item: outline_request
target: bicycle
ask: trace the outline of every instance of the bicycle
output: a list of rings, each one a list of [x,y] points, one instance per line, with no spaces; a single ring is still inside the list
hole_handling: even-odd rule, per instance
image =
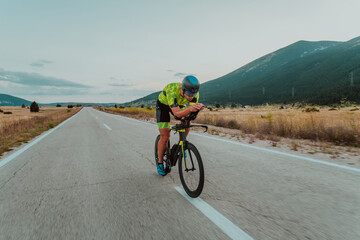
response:
[[[181,124],[177,124],[169,129],[175,133],[173,134],[179,133],[180,137],[179,142],[175,144],[170,148],[170,138],[168,142],[168,147],[164,155],[164,160],[165,172],[170,173],[172,167],[176,166],[177,161],[179,160],[178,169],[180,177],[181,182],[185,191],[190,197],[194,198],[198,197],[201,193],[204,185],[204,170],[202,161],[200,153],[194,145],[186,140],[185,128],[200,127],[205,128],[205,133],[209,128],[205,125],[190,125],[190,121],[195,119],[198,113],[199,112],[192,112],[186,117],[182,119],[176,118],[177,120],[181,120]],[[160,135],[158,135],[155,141],[155,160],[157,164],[158,158],[157,146],[160,139]]]

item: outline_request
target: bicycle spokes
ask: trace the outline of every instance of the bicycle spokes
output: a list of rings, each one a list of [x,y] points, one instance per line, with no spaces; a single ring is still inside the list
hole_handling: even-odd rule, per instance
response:
[[[191,152],[191,151],[188,150],[188,155],[190,158],[189,164],[190,162],[191,164],[186,165],[186,159],[185,162],[185,170],[186,172],[190,171],[194,171],[196,170],[193,159]],[[191,168],[186,167],[188,166]],[[185,150],[184,153],[186,152]],[[185,155],[186,157],[186,154]]]
[[[189,196],[193,197],[197,197],[201,192],[203,187],[204,181],[204,172],[200,155],[198,151],[195,146],[189,143],[185,147],[184,155],[182,156],[182,160],[179,164],[179,172],[181,181],[185,190]],[[187,156],[185,158],[185,151]]]

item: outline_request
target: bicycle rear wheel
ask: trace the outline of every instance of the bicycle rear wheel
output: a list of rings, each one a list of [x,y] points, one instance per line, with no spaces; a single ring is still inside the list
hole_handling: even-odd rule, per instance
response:
[[[178,162],[178,168],[181,182],[185,191],[190,197],[194,198],[198,197],[201,193],[204,185],[204,170],[202,160],[199,152],[196,147],[192,144],[188,142],[184,150],[186,153],[185,161],[181,153]]]

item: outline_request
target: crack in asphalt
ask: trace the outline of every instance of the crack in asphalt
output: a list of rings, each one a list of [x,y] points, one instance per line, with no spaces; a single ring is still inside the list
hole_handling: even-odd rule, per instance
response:
[[[22,194],[16,195],[16,197],[21,197],[32,194],[41,193],[45,192],[46,193],[54,191],[61,191],[71,189],[87,187],[92,186],[107,184],[118,181],[126,180],[130,180],[132,178],[122,178],[118,179],[115,179],[107,181],[92,183],[87,184],[77,185],[77,183],[73,184],[73,185],[61,188],[51,188],[39,190],[38,191],[26,192]],[[7,199],[14,199],[13,198],[13,197],[9,198]],[[6,198],[5,199],[1,199],[4,200],[8,198]]]
[[[42,203],[43,199],[44,201],[45,192],[40,199],[39,205],[36,207],[33,213],[35,215],[37,211],[40,207]]]
[[[4,188],[7,183],[9,182],[15,177],[17,173],[23,169],[29,162],[30,161],[26,161],[21,167],[14,172],[12,176],[1,185],[0,190]]]

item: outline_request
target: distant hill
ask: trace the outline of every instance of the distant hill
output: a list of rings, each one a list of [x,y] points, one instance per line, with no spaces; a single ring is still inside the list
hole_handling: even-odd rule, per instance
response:
[[[21,98],[16,97],[9,95],[4,94],[0,94],[0,106],[22,106],[22,104],[27,105],[25,106],[30,106],[32,102],[26,100]]]
[[[277,103],[301,101],[323,104],[327,104],[339,102],[341,98],[347,97],[349,100],[360,102],[360,37],[345,42],[323,41],[316,42],[300,41],[266,55],[234,71],[219,78],[201,84],[200,91],[200,101],[206,104],[229,104],[233,103],[240,104],[250,104],[255,105],[267,103]],[[137,105],[142,104],[146,105],[154,103],[159,92],[157,92],[127,104]]]

